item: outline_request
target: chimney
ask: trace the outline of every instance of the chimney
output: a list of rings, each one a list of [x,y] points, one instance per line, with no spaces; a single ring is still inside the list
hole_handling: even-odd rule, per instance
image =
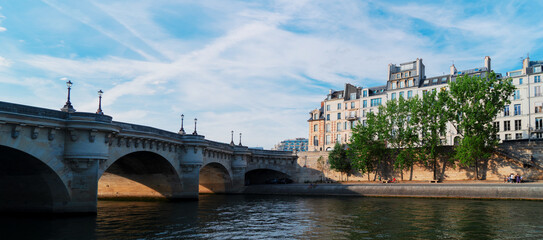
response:
[[[457,72],[457,70],[454,64],[452,64],[450,68],[450,75],[455,75]]]
[[[485,56],[484,65],[487,69],[487,71],[489,71],[490,73],[491,69],[491,58],[489,56]]]
[[[529,64],[530,60],[528,55],[523,61],[523,66],[524,72],[529,66]]]

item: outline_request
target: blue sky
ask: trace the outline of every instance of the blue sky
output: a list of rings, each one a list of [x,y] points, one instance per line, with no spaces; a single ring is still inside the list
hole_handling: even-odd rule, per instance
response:
[[[30,1],[0,0],[0,101],[4,101],[55,109],[61,108],[65,101],[65,83],[60,79],[67,76],[73,83],[72,103],[78,111],[96,112],[98,89],[104,90],[103,110],[115,120],[147,125],[171,131],[179,130],[180,113],[185,113],[187,130],[193,132],[193,118],[198,117],[198,132],[211,140],[230,142],[230,130],[242,132],[244,145],[270,147],[283,139],[308,136],[308,111],[318,107],[330,88],[341,89],[346,82],[365,87],[385,84],[388,63],[401,63],[422,57],[428,77],[446,72],[453,61],[459,70],[483,66],[483,56],[491,56],[494,70],[501,73],[521,67],[521,59],[528,54],[535,60],[543,60],[543,19],[539,17],[542,3],[538,1],[396,1],[178,1],[161,0],[119,1],[60,1],[56,0]]]

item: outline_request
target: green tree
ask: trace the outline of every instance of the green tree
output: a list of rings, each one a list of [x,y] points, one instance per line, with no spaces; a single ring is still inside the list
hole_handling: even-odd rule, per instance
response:
[[[421,148],[426,159],[432,160],[433,170],[433,176],[434,180],[437,180],[437,159],[439,154],[438,150],[442,143],[441,136],[445,136],[446,132],[446,125],[449,120],[448,113],[446,106],[448,95],[446,90],[442,89],[441,91],[431,91],[424,94],[420,105],[419,105],[417,122],[419,120],[421,137]]]
[[[455,157],[462,164],[468,166],[474,165],[475,169],[476,179],[479,179],[478,165],[480,161],[489,158],[492,152],[496,147],[498,143],[496,136],[497,132],[492,123],[499,112],[503,109],[505,105],[510,104],[510,99],[515,89],[510,78],[500,80],[494,72],[490,72],[484,77],[464,75],[449,83],[449,96],[447,102],[447,107],[452,115],[450,117],[455,128],[463,136],[459,144],[456,148]]]
[[[392,149],[393,148],[396,154],[396,159],[394,159],[394,168],[402,170],[402,180],[403,178],[403,170],[410,168],[417,160],[415,148],[419,142],[418,136],[419,126],[419,121],[417,118],[418,114],[417,113],[420,103],[418,97],[407,99],[407,100],[402,97],[395,101],[387,102],[386,109],[386,113],[388,121],[390,134],[387,135],[387,141]]]
[[[347,154],[351,160],[354,168],[355,168],[363,174],[368,173],[368,182],[370,179],[369,173],[371,172],[380,170],[387,152],[386,145],[387,147],[386,140],[388,136],[389,127],[386,121],[386,109],[382,106],[379,107],[379,112],[375,113],[372,112],[368,113],[366,122],[357,124],[353,129],[353,133],[349,145],[349,149],[347,150]]]
[[[330,168],[340,172],[340,173],[345,174],[347,175],[347,179],[348,181],[348,176],[351,173],[352,169],[351,161],[347,158],[345,147],[338,143],[336,143],[333,150],[329,153],[328,159],[329,165],[330,163]]]

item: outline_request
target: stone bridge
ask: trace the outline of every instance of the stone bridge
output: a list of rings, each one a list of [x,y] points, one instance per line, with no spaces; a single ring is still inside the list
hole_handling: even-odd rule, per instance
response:
[[[150,127],[113,121],[110,116],[91,113],[77,112],[71,113],[15,104],[0,101],[0,211],[65,212],[96,212],[97,198],[144,198],[197,199],[199,192],[228,193],[241,191],[245,185],[263,183],[272,179],[289,179],[296,181],[296,174],[298,170],[297,157],[290,152],[251,149],[247,147],[210,141],[199,135],[178,134]]]

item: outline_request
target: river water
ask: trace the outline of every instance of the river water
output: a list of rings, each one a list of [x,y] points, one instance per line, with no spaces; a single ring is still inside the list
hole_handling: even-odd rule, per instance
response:
[[[388,198],[260,196],[238,195],[202,195],[200,201],[188,202],[161,202],[98,201],[98,212],[97,216],[63,217],[39,216],[0,216],[0,239],[204,239],[413,239],[543,239],[543,201],[475,200],[443,199]]]

